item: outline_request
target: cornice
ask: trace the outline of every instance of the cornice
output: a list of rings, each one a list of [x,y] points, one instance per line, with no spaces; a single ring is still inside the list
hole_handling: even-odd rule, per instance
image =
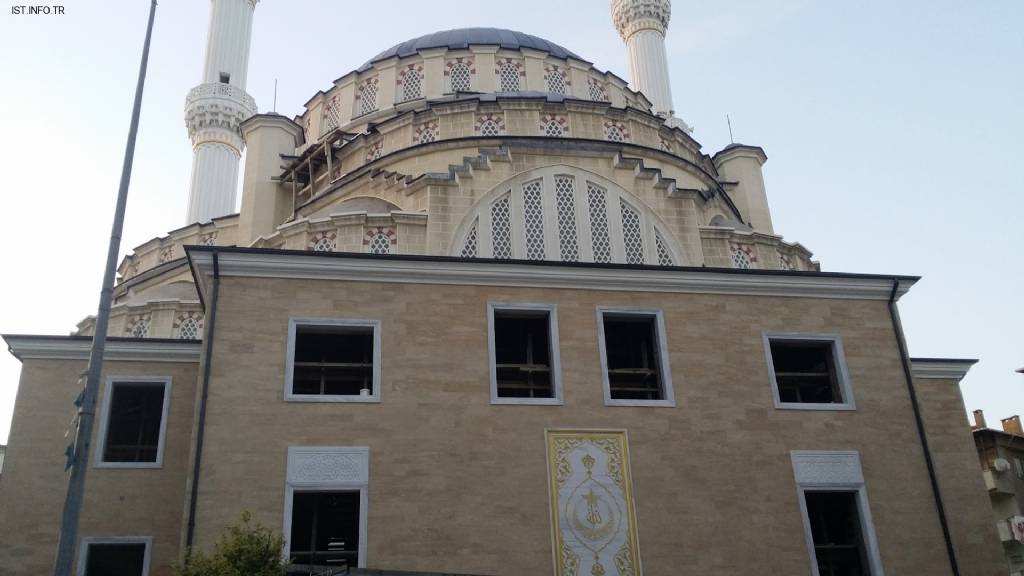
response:
[[[872,300],[887,301],[895,281],[897,285],[897,297],[903,296],[916,281],[917,277],[808,272],[619,265],[549,262],[503,261],[432,256],[385,256],[348,253],[316,253],[305,251],[241,248],[197,247],[186,247],[196,284],[204,297],[213,271],[213,254],[217,252],[220,276],[376,282],[435,285],[468,285],[654,292]]]
[[[953,359],[931,358],[910,358],[914,378],[927,379],[945,379],[959,381],[963,379],[972,366],[979,361],[975,359]]]
[[[112,338],[106,340],[104,361],[134,361],[188,363],[198,363],[201,349],[201,341],[191,340]],[[11,335],[7,334],[2,336],[11,354],[22,361],[26,359],[78,360],[89,360],[92,341],[92,336]]]

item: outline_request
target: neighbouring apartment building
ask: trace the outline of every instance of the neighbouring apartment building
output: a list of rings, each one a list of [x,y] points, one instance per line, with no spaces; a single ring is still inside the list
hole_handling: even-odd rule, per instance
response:
[[[822,272],[807,249],[774,233],[761,169],[767,158],[761,147],[736,144],[708,155],[673,111],[664,41],[671,9],[669,0],[613,0],[612,18],[630,53],[630,84],[554,42],[510,30],[477,28],[442,31],[397,44],[313,95],[296,118],[259,113],[244,86],[255,0],[213,0],[204,80],[186,99],[186,122],[195,149],[187,225],[137,247],[120,265],[80,531],[79,574],[168,575],[189,546],[209,549],[243,511],[284,534],[288,560],[303,565],[504,575],[608,576],[738,574],[1005,576],[1007,568],[987,506],[958,386],[971,361],[908,358],[897,310],[916,277]],[[73,336],[4,335],[23,367],[0,493],[0,559],[13,574],[36,574],[51,569],[65,490],[64,436],[95,323],[87,317]],[[247,148],[240,213],[234,213],[239,156]]]
[[[1011,576],[1024,576],[1024,433],[1019,416],[1015,416],[1001,420],[1002,430],[988,428],[982,410],[975,410],[973,434],[983,472],[984,481],[989,494],[993,516],[1010,570]]]

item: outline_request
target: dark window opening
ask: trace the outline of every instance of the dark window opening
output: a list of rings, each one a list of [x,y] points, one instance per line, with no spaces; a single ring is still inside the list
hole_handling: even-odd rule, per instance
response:
[[[772,359],[780,401],[791,403],[842,403],[843,399],[839,386],[833,352],[833,343],[829,341],[806,341],[772,340],[770,344]]]
[[[862,534],[856,492],[837,492],[809,491],[804,494],[813,540],[815,556],[820,576],[870,576]]]
[[[88,545],[85,572],[85,576],[143,576],[146,546],[142,543],[95,543]]]
[[[664,396],[656,321],[656,317],[651,315],[606,314],[603,317],[603,325],[609,389],[611,399],[636,400],[663,400]]]
[[[551,364],[550,314],[546,311],[520,310],[494,310],[494,328],[496,384],[498,397],[509,398],[554,398]]]
[[[306,565],[325,565],[335,567],[358,567],[360,492],[344,492],[297,492],[293,493],[292,518],[290,540],[291,563]]]
[[[119,462],[152,463],[157,461],[163,412],[165,389],[164,384],[134,383],[114,383],[111,389],[110,404],[103,455],[103,462]]]
[[[296,326],[292,393],[298,395],[331,395],[368,396],[373,394],[373,365],[374,331],[372,326]]]
[[[221,72],[219,76],[220,76],[220,83],[227,84],[231,83],[230,82],[230,74]]]

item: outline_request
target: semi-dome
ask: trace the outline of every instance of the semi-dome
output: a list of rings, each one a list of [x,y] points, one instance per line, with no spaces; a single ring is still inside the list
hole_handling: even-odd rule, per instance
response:
[[[435,32],[397,44],[375,56],[361,66],[358,71],[362,72],[370,68],[373,63],[396,57],[405,57],[413,55],[422,50],[439,48],[464,49],[472,45],[493,45],[508,49],[516,50],[527,48],[545,52],[556,58],[563,59],[571,58],[579,60],[584,60],[574,53],[555,43],[535,36],[512,30],[496,28],[474,27]]]

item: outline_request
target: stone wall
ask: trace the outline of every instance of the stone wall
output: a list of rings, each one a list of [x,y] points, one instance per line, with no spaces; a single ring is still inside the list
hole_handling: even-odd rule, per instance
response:
[[[85,360],[24,360],[0,490],[0,556],[5,574],[42,574],[52,572],[68,476],[64,471],[64,450],[70,440],[64,436],[75,411],[73,403],[80,390],[76,382],[87,364]],[[104,369],[97,410],[103,405],[106,379],[115,376],[170,376],[172,383],[162,469],[101,469],[94,466],[95,459],[90,457],[79,535],[83,537],[132,536],[153,536],[151,576],[171,576],[170,566],[179,556],[194,410],[197,365],[184,363],[128,362],[109,362]],[[94,457],[101,425],[97,417],[92,444]]]
[[[226,278],[221,287],[220,327],[215,342],[205,462],[201,477],[198,542],[206,546],[245,509],[270,526],[283,525],[285,455],[289,446],[367,446],[370,451],[368,556],[370,567],[505,574],[544,574],[552,569],[544,441],[545,428],[628,429],[643,563],[648,574],[675,574],[682,566],[696,574],[805,573],[809,564],[789,454],[791,450],[857,450],[860,454],[882,559],[889,575],[949,574],[941,533],[885,302],[451,286],[440,289],[412,285]],[[382,388],[380,404],[284,403],[285,334],[290,316],[377,319],[382,323]],[[487,302],[551,303],[557,305],[564,406],[499,406],[489,404],[486,307]],[[602,400],[595,314],[598,304],[663,309],[677,408],[607,407]],[[857,409],[850,412],[775,409],[760,334],[766,330],[838,333],[842,336]],[[999,551],[984,534],[992,529],[986,513],[950,514],[964,574],[1000,575]],[[946,501],[984,502],[980,484],[965,480],[944,483]],[[977,470],[974,455],[949,453],[948,465]]]

